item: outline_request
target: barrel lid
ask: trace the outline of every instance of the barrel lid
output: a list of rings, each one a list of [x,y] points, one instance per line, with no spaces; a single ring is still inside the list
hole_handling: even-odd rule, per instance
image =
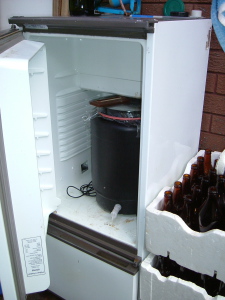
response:
[[[106,108],[106,114],[108,113],[112,114],[120,112],[123,113],[134,113],[139,112],[139,114],[141,110],[141,106],[140,105],[128,104],[120,104],[122,105],[117,105],[109,107]]]

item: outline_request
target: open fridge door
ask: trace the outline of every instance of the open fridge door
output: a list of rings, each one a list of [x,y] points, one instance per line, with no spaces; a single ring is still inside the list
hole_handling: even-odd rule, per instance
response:
[[[55,190],[55,177],[53,156],[51,126],[48,89],[47,69],[45,47],[43,43],[21,40],[7,50],[4,49],[6,43],[3,43],[3,53],[0,45],[0,80],[1,84],[0,99],[0,113],[1,117],[0,136],[0,188],[0,231],[1,247],[0,270],[1,285],[3,289],[4,299],[25,299],[23,295],[47,289],[50,283],[46,245],[46,234],[49,214],[55,210],[59,204]]]

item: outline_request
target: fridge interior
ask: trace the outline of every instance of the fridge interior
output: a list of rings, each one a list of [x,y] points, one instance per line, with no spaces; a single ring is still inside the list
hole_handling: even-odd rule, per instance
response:
[[[140,40],[93,37],[68,35],[46,34],[39,34],[25,33],[25,38],[31,40],[44,43],[46,48],[47,57],[49,92],[54,159],[56,195],[61,202],[55,213],[63,217],[115,239],[119,240],[131,246],[136,247],[137,215],[119,215],[113,222],[109,212],[103,210],[96,202],[95,198],[86,196],[75,199],[68,196],[66,191],[68,186],[74,186],[78,188],[83,184],[87,184],[92,180],[91,175],[90,123],[90,118],[95,117],[95,108],[88,103],[92,100],[112,94],[116,94],[141,99],[143,54],[144,43]],[[36,84],[31,85],[31,95],[33,100],[33,92],[38,89],[41,97],[41,75],[36,77]],[[70,188],[69,193],[74,196],[80,196],[79,192],[74,189]],[[41,107],[37,109],[41,111]]]

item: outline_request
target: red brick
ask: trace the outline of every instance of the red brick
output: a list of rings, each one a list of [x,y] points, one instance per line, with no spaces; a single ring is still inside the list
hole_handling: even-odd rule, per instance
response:
[[[213,133],[220,134],[225,136],[225,116],[212,115],[212,121],[211,132]]]
[[[196,1],[193,2],[195,2],[194,7],[194,9],[199,10],[203,11],[202,12],[202,16],[206,18],[211,18],[211,2],[210,4],[206,4],[205,5],[205,1],[201,1],[204,2],[204,4],[201,4],[199,0],[196,4]]]
[[[216,92],[220,94],[225,94],[225,75],[223,75],[219,74],[218,76],[218,80],[217,85]]]
[[[204,103],[203,111],[205,112],[217,114],[224,115],[225,117],[225,96],[224,96],[213,94],[206,93]]]
[[[214,29],[212,29],[211,39],[210,48],[211,49],[217,49],[222,51],[222,49],[219,43],[216,35]]]
[[[209,59],[208,70],[212,72],[214,72],[225,73],[225,53],[221,51],[217,51],[214,50],[210,51]]]
[[[150,5],[153,4],[158,4],[156,3],[160,4],[164,4],[163,5],[167,2],[164,0],[153,0],[151,1],[147,0],[143,0],[140,2],[145,3]]]
[[[204,149],[209,148],[213,151],[223,151],[225,148],[225,136],[212,134],[211,133],[201,132],[199,147],[199,149]]]
[[[216,88],[217,80],[217,74],[208,72],[207,76],[206,85],[206,92],[215,92]]]
[[[209,114],[203,113],[202,117],[202,121],[201,130],[204,131],[210,131],[211,119],[211,114]]]
[[[194,8],[194,3],[186,3],[185,6],[185,11],[190,13],[189,14],[190,16],[191,12]]]
[[[163,10],[164,4],[154,3],[148,4],[150,3],[142,3],[142,14],[149,15],[163,15]]]
[[[195,0],[185,0],[182,2],[187,3],[191,3],[198,4],[202,5],[200,4],[202,3],[207,5],[208,2],[210,6],[211,4],[211,0],[197,0],[199,1]]]

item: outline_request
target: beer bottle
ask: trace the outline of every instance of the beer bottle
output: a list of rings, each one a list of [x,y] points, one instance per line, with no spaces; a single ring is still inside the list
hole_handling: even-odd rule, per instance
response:
[[[191,187],[192,187],[196,184],[198,184],[198,168],[197,164],[192,164],[191,167],[190,173],[190,177]]]
[[[209,176],[210,186],[216,186],[217,182],[217,173],[215,168],[213,167],[212,167],[209,172]]]
[[[205,201],[208,195],[208,189],[210,185],[209,178],[208,176],[203,176],[200,186],[201,191],[202,195],[202,204]]]
[[[204,157],[202,156],[198,156],[197,159],[198,173],[199,176],[204,175]]]
[[[182,190],[182,183],[179,181],[175,181],[174,184],[173,194],[172,198],[173,202],[173,206],[175,211],[175,213],[179,215],[181,212],[183,208],[183,203],[184,205],[183,201]]]
[[[204,287],[206,291],[210,296],[214,297],[219,294],[220,291],[222,286],[222,282],[216,278],[216,271],[213,277],[207,275],[203,276],[205,277]]]
[[[167,257],[160,256],[160,255],[156,257],[154,265],[154,268],[158,269],[161,275],[165,277],[167,277],[171,275],[176,276],[179,268],[179,265],[174,261],[169,258],[169,254]]]
[[[182,192],[183,196],[189,194],[191,194],[191,185],[190,178],[190,174],[183,174],[182,185]]]
[[[179,270],[178,277],[186,281],[192,281],[193,283],[193,276],[192,271],[182,266],[180,266]]]
[[[218,198],[217,188],[214,186],[208,188],[208,196],[199,213],[199,224],[200,230],[201,232],[205,232],[209,230],[214,229],[218,227],[219,220],[218,213],[218,209],[217,196]]]
[[[191,217],[193,204],[192,202],[192,198],[190,194],[188,195],[184,195],[184,204],[182,212],[181,211],[180,216],[187,225],[191,228]]]
[[[217,188],[218,196],[218,211],[220,222],[219,229],[224,230],[225,230],[225,176],[223,175],[219,175],[218,178],[216,188]]]
[[[224,194],[225,194],[225,176],[223,175],[218,175],[216,187],[217,187],[218,196],[220,197],[221,196]]]
[[[174,209],[173,207],[172,196],[173,195],[172,191],[168,190],[164,192],[163,208],[162,210],[168,211],[173,213]]]
[[[210,149],[206,149],[205,151],[204,158],[204,175],[208,176],[209,174],[209,172],[211,168],[211,151]]]
[[[203,202],[202,201],[202,194],[201,189],[199,185],[195,185],[192,191],[192,198],[193,204],[196,210],[200,210],[199,209]]]
[[[217,163],[218,159],[215,159],[214,164],[214,168],[216,168]]]
[[[159,270],[159,271],[161,275],[166,277],[170,276],[170,270],[169,259],[168,257],[158,256],[157,259],[156,263],[154,267]]]
[[[225,297],[225,283],[223,282],[221,282],[221,284],[219,294],[220,295],[224,297]]]

